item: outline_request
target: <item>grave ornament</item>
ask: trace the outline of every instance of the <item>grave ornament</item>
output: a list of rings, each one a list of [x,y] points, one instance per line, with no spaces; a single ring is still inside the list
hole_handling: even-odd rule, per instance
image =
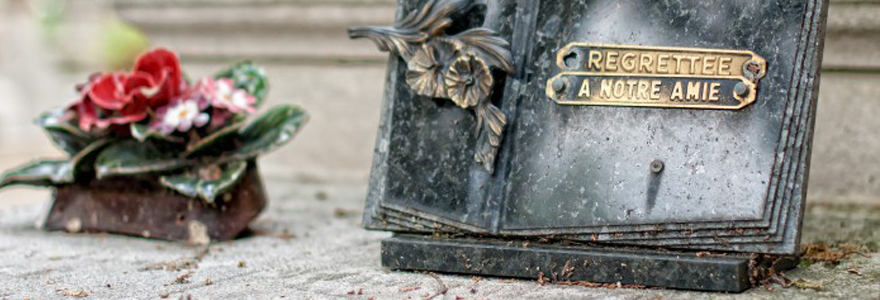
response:
[[[305,112],[297,107],[289,105],[276,106],[248,123],[247,117],[255,113],[267,96],[268,82],[263,69],[249,62],[240,63],[213,76],[191,81],[184,75],[176,53],[165,49],[156,49],[140,55],[132,71],[95,74],[77,88],[77,97],[69,107],[41,114],[37,121],[56,145],[68,155],[64,158],[39,160],[7,172],[0,177],[0,188],[15,185],[47,186],[55,188],[54,201],[43,226],[51,230],[112,232],[153,238],[204,243],[214,240],[227,240],[238,236],[265,207],[266,195],[257,169],[256,158],[289,142],[308,119]]]
[[[770,271],[790,268],[798,255],[823,44],[827,0],[695,1],[399,0],[398,20],[393,27],[358,27],[350,29],[351,38],[369,37],[390,55],[380,127],[363,223],[366,228],[396,233],[382,244],[382,263],[388,268],[573,281],[584,281],[720,291],[743,291]]]

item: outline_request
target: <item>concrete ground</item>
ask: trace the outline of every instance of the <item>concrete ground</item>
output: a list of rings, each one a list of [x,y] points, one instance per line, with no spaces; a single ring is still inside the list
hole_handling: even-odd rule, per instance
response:
[[[844,245],[841,251],[813,253],[811,257],[832,260],[845,256],[839,263],[804,260],[799,268],[784,275],[794,283],[786,288],[774,283],[739,294],[724,294],[669,290],[571,286],[549,283],[543,285],[535,281],[448,275],[439,275],[436,279],[430,274],[391,271],[382,268],[379,261],[380,241],[390,234],[359,229],[361,207],[367,186],[361,185],[291,183],[288,179],[269,178],[267,183],[272,201],[269,208],[253,226],[255,236],[204,247],[196,247],[167,242],[104,234],[73,234],[41,231],[34,227],[48,201],[0,205],[0,299],[288,299],[662,299],[880,299],[880,253],[875,252],[880,244],[880,207],[845,205],[812,205],[805,221],[804,244]],[[436,295],[443,285],[447,293]],[[32,195],[49,196],[44,191]]]

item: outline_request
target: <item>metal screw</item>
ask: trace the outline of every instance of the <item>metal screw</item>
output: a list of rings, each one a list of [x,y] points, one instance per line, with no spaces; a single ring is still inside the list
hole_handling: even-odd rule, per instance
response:
[[[757,82],[757,80],[764,76],[764,71],[761,66],[757,61],[752,60],[747,62],[743,65],[743,72],[745,77],[749,80],[753,82]]]
[[[757,75],[761,71],[761,67],[757,62],[753,61],[749,61],[745,66],[747,71],[753,74]]]
[[[558,93],[560,93],[564,91],[566,87],[566,81],[565,83],[563,79],[556,79],[552,84],[552,89]]]
[[[651,172],[656,173],[660,173],[664,168],[664,164],[662,161],[658,160],[655,160],[651,162],[650,167]]]
[[[565,67],[569,69],[575,69],[579,63],[580,61],[579,55],[579,51],[575,50],[571,50],[568,54],[563,57]]]
[[[734,93],[739,96],[741,97],[745,97],[749,94],[749,90],[747,86],[742,82],[740,82],[735,85],[734,89]]]

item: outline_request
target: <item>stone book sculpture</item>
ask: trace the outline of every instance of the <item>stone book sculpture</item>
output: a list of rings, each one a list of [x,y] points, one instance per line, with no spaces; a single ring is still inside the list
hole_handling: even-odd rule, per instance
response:
[[[743,291],[764,274],[788,268],[799,251],[800,226],[803,215],[827,4],[827,0],[695,1],[400,0],[397,21],[392,26],[350,28],[351,38],[367,38],[391,54],[380,127],[363,224],[367,228],[398,233],[382,243],[382,263],[388,268],[559,280],[603,282],[718,291]]]

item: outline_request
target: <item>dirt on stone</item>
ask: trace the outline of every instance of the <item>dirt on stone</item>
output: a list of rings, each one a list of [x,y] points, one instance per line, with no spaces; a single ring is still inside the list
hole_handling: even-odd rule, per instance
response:
[[[186,269],[198,269],[198,264],[210,251],[209,247],[204,247],[192,257],[186,257],[177,259],[170,261],[163,262],[152,264],[139,269],[141,271],[159,270],[170,271],[178,271]]]
[[[870,258],[868,254],[869,250],[863,246],[859,246],[850,244],[831,245],[825,244],[809,244],[801,246],[804,252],[802,258],[812,262],[824,262],[834,264],[839,264],[841,261],[849,259],[854,255],[859,255],[863,257]]]
[[[92,294],[88,292],[83,290],[60,289],[59,289],[55,291],[62,295],[69,297],[83,298],[91,295]]]
[[[193,275],[195,273],[191,272],[187,272],[178,276],[177,276],[174,282],[171,283],[174,284],[183,284],[188,283],[191,281],[189,280]]]

